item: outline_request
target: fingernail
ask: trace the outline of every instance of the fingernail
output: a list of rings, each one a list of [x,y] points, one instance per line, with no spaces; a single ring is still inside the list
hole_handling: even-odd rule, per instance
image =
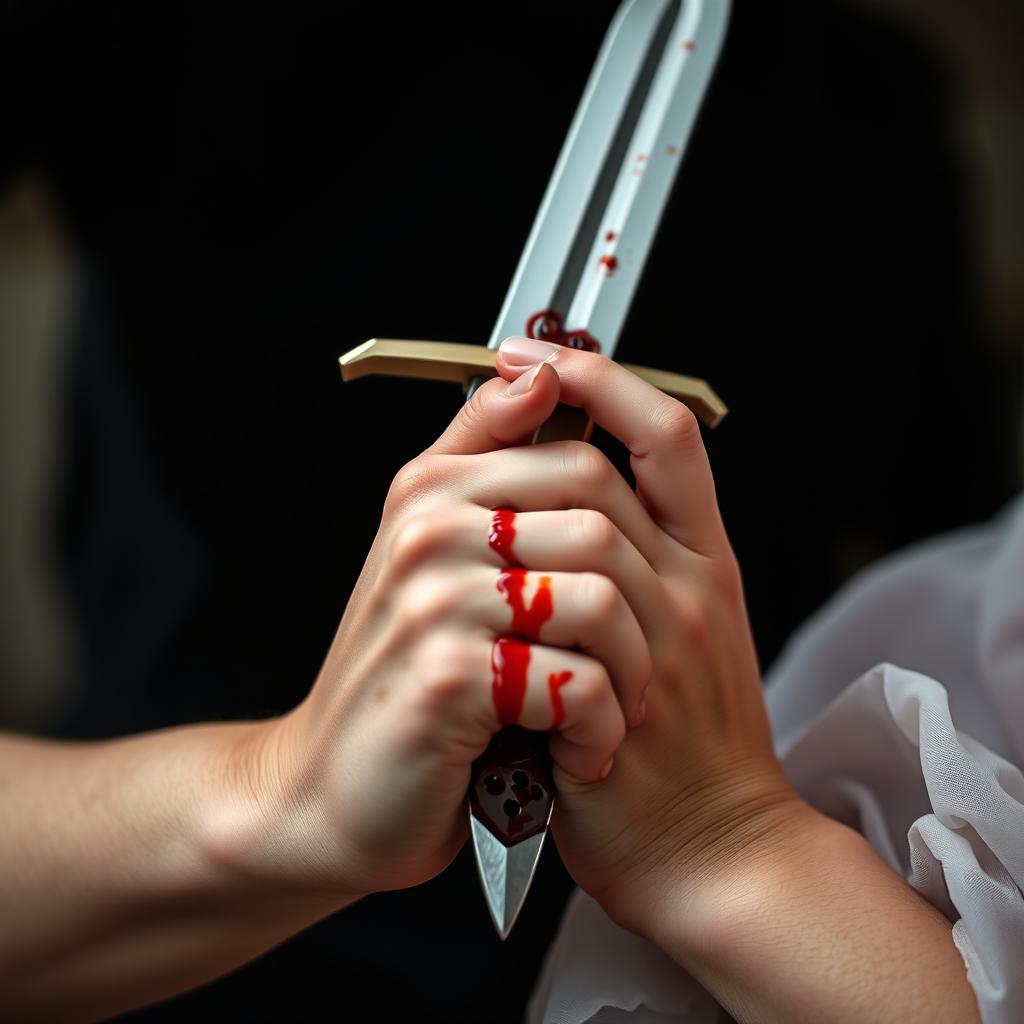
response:
[[[614,761],[614,758],[610,758],[606,764],[605,764],[600,773],[600,777],[603,781],[610,773],[612,769]]]
[[[537,364],[519,376],[516,380],[511,382],[507,388],[507,395],[511,397],[517,397],[526,393],[532,388],[533,384],[541,369],[542,363]]]
[[[553,361],[562,346],[534,339],[518,337],[504,339],[499,347],[500,351],[510,365],[515,366],[529,365],[546,361]]]

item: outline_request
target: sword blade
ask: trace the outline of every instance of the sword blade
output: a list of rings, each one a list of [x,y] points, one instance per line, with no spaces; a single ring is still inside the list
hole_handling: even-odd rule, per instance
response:
[[[488,345],[496,349],[507,336],[530,334],[527,324],[540,312],[557,313],[569,331],[585,331],[597,338],[603,354],[612,357],[724,38],[730,0],[625,0],[612,21],[567,136]],[[506,829],[490,830],[481,818],[481,784],[468,801],[477,864],[490,914],[501,937],[506,938],[525,900],[543,845],[546,829],[516,842]],[[591,425],[584,411],[560,405],[534,437],[534,443],[572,437],[587,439]],[[504,729],[474,767],[474,775],[483,778],[485,762],[504,770],[500,755]],[[549,770],[550,760],[545,750],[534,763],[535,770]],[[467,401],[480,381],[479,377],[469,389]],[[553,808],[554,792],[546,794]]]
[[[547,832],[543,831],[511,847],[507,847],[478,820],[471,815],[471,831],[476,858],[482,880],[486,902],[496,929],[503,940],[508,937],[523,905],[534,875]]]
[[[552,309],[564,317],[567,328],[587,330],[600,341],[602,354],[613,356],[620,334],[724,40],[731,0],[626,0],[610,26],[565,141],[487,347],[497,348],[505,337],[526,334],[530,317]]]

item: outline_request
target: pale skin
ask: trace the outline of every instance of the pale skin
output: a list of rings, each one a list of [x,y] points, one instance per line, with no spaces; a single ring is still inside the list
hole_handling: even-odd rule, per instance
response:
[[[437,442],[399,472],[389,492],[378,533],[314,688],[294,712],[265,722],[185,727],[105,743],[70,745],[7,736],[0,747],[0,1017],[94,1020],[186,990],[236,967],[314,922],[373,892],[415,886],[445,869],[466,839],[465,797],[471,765],[499,726],[491,694],[490,645],[509,625],[509,609],[494,583],[504,562],[486,543],[492,508],[516,507],[516,554],[527,570],[527,599],[541,572],[551,578],[556,610],[533,648],[521,724],[536,730],[552,727],[548,673],[570,669],[574,676],[561,690],[566,719],[550,743],[560,795],[552,828],[560,854],[574,879],[621,925],[653,941],[694,976],[741,1022],[972,1022],[981,1019],[947,920],[884,864],[858,834],[814,811],[793,792],[774,757],[740,576],[716,503],[713,478],[697,425],[687,409],[601,356],[519,340],[503,345],[497,378],[480,389]],[[638,489],[634,492],[596,449],[581,442],[525,445],[559,400],[581,407],[629,448]]]

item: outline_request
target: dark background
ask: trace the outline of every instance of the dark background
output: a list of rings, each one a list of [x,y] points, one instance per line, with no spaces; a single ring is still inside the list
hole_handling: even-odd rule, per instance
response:
[[[383,498],[393,473],[439,434],[462,400],[454,386],[374,378],[342,386],[336,357],[369,336],[486,341],[616,2],[567,1],[505,5],[332,6],[294,3],[264,13],[213,8],[161,18],[13,7],[0,19],[0,84],[6,97],[0,186],[38,182],[74,257],[76,289],[58,393],[61,412],[52,538],[75,640],[67,687],[32,724],[55,736],[102,737],[192,721],[268,716],[292,708],[311,686],[377,528]],[[990,316],[972,198],[976,185],[956,129],[961,80],[919,33],[883,18],[869,5],[791,0],[739,3],[720,65],[616,357],[708,378],[733,410],[721,428],[705,435],[725,520],[742,566],[759,656],[767,668],[792,630],[861,565],[908,542],[994,513],[1019,487],[1020,350]],[[229,977],[136,1018],[314,1019],[333,1006],[346,1019],[518,1021],[570,885],[552,849],[510,941],[495,940],[468,852],[428,886],[367,899]],[[595,440],[623,466],[619,449],[602,435]]]

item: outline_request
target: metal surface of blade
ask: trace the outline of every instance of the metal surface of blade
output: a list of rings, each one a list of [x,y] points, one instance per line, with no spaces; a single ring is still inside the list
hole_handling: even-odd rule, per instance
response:
[[[731,0],[633,0],[620,7],[608,31],[571,126],[488,345],[495,349],[505,337],[525,334],[529,318],[550,309],[563,315],[567,329],[586,329],[598,339],[603,354],[612,357],[724,38]]]
[[[543,847],[546,831],[509,847],[500,842],[484,825],[471,815],[471,831],[477,863],[487,905],[496,929],[503,940],[509,935],[525,900]]]

